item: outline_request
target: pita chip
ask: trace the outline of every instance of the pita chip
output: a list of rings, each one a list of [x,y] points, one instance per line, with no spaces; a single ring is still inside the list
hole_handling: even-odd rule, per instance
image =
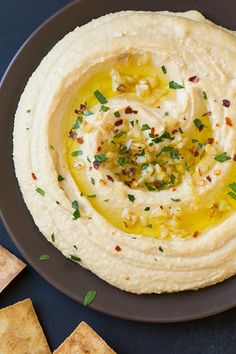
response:
[[[25,263],[24,263],[11,253],[1,246],[0,247],[0,294],[4,288],[21,272],[26,265]]]
[[[26,299],[15,304],[7,307],[0,310],[0,354],[50,354],[51,352],[48,345],[45,337],[30,299]]]
[[[82,321],[79,325],[65,341],[60,345],[58,349],[53,352],[53,354],[116,354],[105,342],[89,325]]]

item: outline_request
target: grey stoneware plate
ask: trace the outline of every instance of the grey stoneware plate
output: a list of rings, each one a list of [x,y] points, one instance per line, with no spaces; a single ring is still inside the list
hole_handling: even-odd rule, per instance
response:
[[[150,322],[170,322],[185,321],[209,316],[229,309],[236,305],[236,277],[231,278],[219,284],[196,291],[187,291],[179,293],[155,295],[137,295],[118,290],[103,281],[93,274],[67,259],[42,236],[35,225],[23,201],[14,172],[12,157],[12,135],[14,115],[20,96],[27,81],[42,59],[57,41],[78,25],[82,25],[91,20],[107,13],[130,9],[139,10],[159,10],[182,11],[193,9],[199,10],[210,19],[223,26],[236,30],[236,2],[232,0],[205,1],[189,0],[174,1],[170,0],[159,0],[141,1],[121,0],[117,1],[105,0],[84,0],[73,2],[57,13],[42,25],[28,40],[17,54],[11,63],[2,81],[0,89],[0,164],[1,168],[0,179],[0,202],[1,216],[7,230],[16,246],[29,263],[51,284],[73,299],[82,302],[85,294],[89,289],[96,289],[97,297],[90,307],[101,312],[126,319]],[[52,260],[48,262],[39,262],[39,254],[50,254]]]

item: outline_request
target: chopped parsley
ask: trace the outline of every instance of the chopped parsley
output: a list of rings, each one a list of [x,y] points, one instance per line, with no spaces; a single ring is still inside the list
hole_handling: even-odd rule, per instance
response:
[[[39,258],[40,261],[47,261],[51,259],[51,257],[47,254],[42,254]]]
[[[167,147],[163,147],[160,152],[156,155],[156,157],[161,156],[159,155],[166,153],[171,152],[175,149],[174,148],[170,146],[165,146]]]
[[[75,200],[72,202],[72,209],[73,209],[75,210],[73,214],[73,220],[78,220],[76,219],[80,218],[80,214],[78,202],[79,201]]]
[[[154,143],[158,143],[161,142],[165,139],[174,140],[174,136],[173,138],[168,131],[164,131],[164,133],[158,137],[152,139],[153,144]]]
[[[78,129],[80,126],[83,120],[83,118],[82,117],[78,117],[74,123],[72,127],[72,129]]]
[[[214,159],[215,160],[222,163],[223,162],[224,162],[231,159],[230,156],[228,156],[226,152],[224,152],[220,154],[215,156]]]
[[[45,191],[39,187],[36,188],[36,192],[37,192],[42,196],[44,197],[45,195]]]
[[[234,191],[235,193],[236,191],[236,183],[234,182],[228,186]]]
[[[236,184],[234,181],[233,183],[228,186],[233,190],[229,192],[227,194],[231,197],[236,200]]]
[[[161,67],[162,72],[165,74],[167,73],[167,70],[165,66],[163,64]]]
[[[52,242],[55,242],[55,234],[53,234],[55,233],[51,234],[51,238]]]
[[[90,304],[95,300],[96,296],[96,291],[94,290],[89,290],[86,294],[83,301],[83,305],[86,306]]]
[[[146,227],[151,228],[152,228],[152,224],[147,224]]]
[[[123,135],[126,134],[126,131],[121,130],[121,131],[118,132],[118,133],[114,135],[114,138],[119,138]]]
[[[83,112],[82,110],[82,114],[85,116],[89,116],[95,114],[93,112],[88,110],[84,110]]]
[[[94,156],[95,161],[100,162],[98,163],[103,163],[107,161],[108,158],[107,157],[105,153],[100,153],[102,154],[98,154]]]
[[[182,89],[185,87],[179,84],[174,81],[170,81],[172,82],[169,82],[169,88],[172,89]]]
[[[147,183],[145,183],[146,188],[150,191],[155,191],[156,189]]]
[[[164,252],[163,248],[160,246],[159,245],[159,250],[160,252]]]
[[[130,163],[130,159],[126,157],[120,157],[118,160],[119,165],[122,166],[123,166]]]
[[[114,113],[115,117],[118,117],[116,118],[120,117],[120,112],[119,111],[115,111]]]
[[[72,157],[76,157],[82,155],[83,153],[83,151],[81,150],[75,150],[77,151],[73,151],[71,154]]]
[[[73,255],[70,255],[70,259],[75,262],[79,262],[82,260],[78,257]]]
[[[102,105],[100,109],[100,111],[104,112],[108,112],[106,111],[110,110],[110,108],[104,105]]]
[[[27,113],[30,113],[31,111],[31,109],[29,109],[28,108]]]
[[[132,121],[129,123],[133,126],[131,127],[134,127],[134,123],[136,122]]]
[[[95,180],[92,176],[91,178],[91,182],[94,186],[95,184]]]
[[[196,118],[194,121],[194,123],[198,130],[201,131],[205,126],[200,119]]]
[[[181,199],[175,198],[170,198],[172,201],[177,202],[181,201]]]
[[[142,131],[149,130],[152,128],[147,124],[143,124],[141,129]]]
[[[128,194],[128,199],[132,202],[134,202],[135,198],[135,196],[131,194]]]
[[[58,175],[58,181],[60,182],[66,179],[60,175]]]
[[[101,92],[97,89],[97,90],[94,91],[94,95],[99,102],[99,103],[103,105],[108,103],[108,102]]]
[[[204,100],[207,100],[207,95],[205,91],[202,91],[203,96]]]
[[[97,197],[96,196],[96,194],[92,194],[94,195],[89,195],[86,197],[91,198]]]
[[[144,211],[149,211],[150,209],[150,207],[145,207]]]

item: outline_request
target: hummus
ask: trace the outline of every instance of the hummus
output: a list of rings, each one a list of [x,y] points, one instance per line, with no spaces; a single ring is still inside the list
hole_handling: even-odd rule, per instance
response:
[[[101,17],[69,33],[50,51],[30,78],[20,100],[15,119],[14,136],[14,158],[16,173],[24,199],[39,229],[46,238],[67,257],[96,274],[105,281],[121,289],[136,293],[158,293],[195,289],[219,282],[236,273],[236,62],[236,39],[234,33],[213,24],[196,11],[184,13],[126,11]]]

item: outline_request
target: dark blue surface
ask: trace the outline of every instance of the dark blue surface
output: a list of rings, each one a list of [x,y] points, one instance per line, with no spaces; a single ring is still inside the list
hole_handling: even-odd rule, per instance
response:
[[[70,299],[54,288],[43,279],[29,265],[0,295],[0,307],[6,306],[27,297],[31,298],[50,345],[53,350],[67,337],[80,321],[85,320],[120,354],[166,354],[178,353],[229,354],[236,353],[236,309],[224,313],[207,319],[184,323],[163,325],[138,323],[117,319],[103,315],[81,305]],[[57,10],[71,1],[65,0],[0,0],[0,77],[2,76],[8,64],[17,50],[30,34],[47,18]],[[22,258],[10,240],[2,225],[0,225],[0,243],[19,257]],[[4,166],[0,166],[0,173],[4,173]]]

